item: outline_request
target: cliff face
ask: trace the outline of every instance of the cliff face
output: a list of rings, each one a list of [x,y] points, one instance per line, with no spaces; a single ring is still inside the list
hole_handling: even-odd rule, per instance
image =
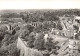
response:
[[[18,38],[17,45],[17,47],[20,51],[20,56],[43,56],[43,55],[40,51],[26,47],[26,44],[20,39],[22,38]]]

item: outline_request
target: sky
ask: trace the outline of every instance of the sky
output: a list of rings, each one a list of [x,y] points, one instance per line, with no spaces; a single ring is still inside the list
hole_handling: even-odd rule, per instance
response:
[[[7,9],[80,9],[80,0],[0,0],[0,10]]]

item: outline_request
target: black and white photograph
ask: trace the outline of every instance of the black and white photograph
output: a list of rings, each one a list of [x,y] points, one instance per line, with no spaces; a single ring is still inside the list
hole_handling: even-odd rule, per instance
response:
[[[80,56],[80,0],[0,0],[0,56]]]

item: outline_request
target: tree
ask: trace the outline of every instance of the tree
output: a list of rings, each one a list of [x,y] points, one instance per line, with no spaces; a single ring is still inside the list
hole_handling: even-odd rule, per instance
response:
[[[29,35],[29,30],[23,29],[21,30],[20,31],[20,37],[24,39],[25,39],[25,37]]]
[[[12,43],[12,44],[7,45],[9,46],[4,46],[0,48],[0,56],[19,56],[20,53],[16,46],[16,43]]]
[[[9,54],[7,55],[12,56],[20,56],[19,50],[17,49],[16,42],[15,43],[9,44],[7,47]]]
[[[29,34],[28,38],[26,39],[28,40],[27,43],[28,47],[33,48],[34,47],[34,43],[33,45],[35,39],[33,34]]]
[[[15,28],[12,32],[12,36],[13,35],[16,33]]]
[[[44,48],[44,34],[40,33],[39,34],[36,38],[34,42],[34,48],[39,50],[43,50]]]
[[[80,39],[80,30],[79,33],[78,33],[75,35],[75,39]]]
[[[2,46],[7,46],[8,45],[8,41],[11,36],[10,34],[6,34],[5,33],[4,38],[2,41]]]
[[[29,30],[29,34],[30,33],[33,31],[34,27],[35,26],[27,25],[27,29]]]
[[[40,15],[40,18],[38,19],[41,23],[42,22],[45,20],[43,15]]]
[[[32,31],[38,32],[36,33],[43,31],[43,26],[41,25],[37,26],[39,27],[33,28],[35,29]]]
[[[52,47],[55,47],[55,44],[51,41],[54,39],[50,38],[47,38],[47,42],[44,44],[44,48],[45,46],[46,50],[50,51],[54,48]]]
[[[56,28],[56,23],[51,22],[50,27],[52,28]]]
[[[0,40],[1,42],[4,37],[5,33],[6,32],[1,32],[0,30]]]
[[[6,26],[2,26],[1,24],[0,31],[0,40],[2,40],[3,39],[5,34],[6,34],[7,27]]]
[[[2,46],[6,46],[12,43],[13,43],[18,39],[19,33],[18,32],[13,35],[11,34],[5,34],[3,39],[2,42]]]
[[[30,17],[29,13],[21,13],[21,16],[22,18],[26,23],[29,22],[29,15]]]
[[[73,25],[74,30],[77,30],[78,32],[79,28],[79,27],[75,25]]]
[[[57,24],[57,29],[62,30],[63,29],[60,23]]]
[[[8,56],[8,51],[6,47],[1,47],[0,50],[0,56]]]
[[[46,31],[49,30],[50,26],[49,24],[45,23],[44,24],[42,27],[42,31]]]

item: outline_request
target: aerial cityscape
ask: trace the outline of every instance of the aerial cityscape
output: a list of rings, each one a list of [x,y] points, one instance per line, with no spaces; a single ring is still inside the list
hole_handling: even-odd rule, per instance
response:
[[[80,56],[80,9],[60,9],[56,10],[55,8],[55,10],[51,9],[30,9],[20,10],[16,10],[12,9],[14,10],[0,10],[0,56]]]

